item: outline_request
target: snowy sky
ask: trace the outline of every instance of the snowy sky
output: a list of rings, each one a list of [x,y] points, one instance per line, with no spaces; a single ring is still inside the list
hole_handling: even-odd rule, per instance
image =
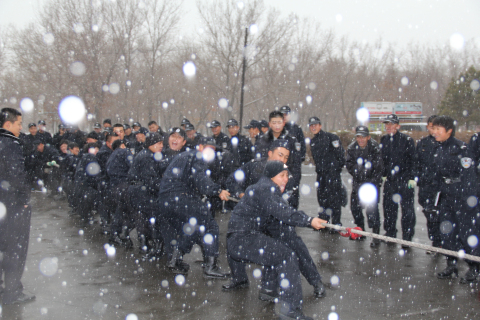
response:
[[[295,12],[301,17],[309,16],[319,21],[324,28],[333,28],[337,35],[347,35],[353,40],[373,42],[381,36],[384,41],[403,46],[410,42],[421,43],[427,42],[444,44],[449,42],[452,35],[459,32],[465,40],[474,39],[480,46],[480,18],[480,0],[400,0],[396,1],[388,0],[264,0],[266,5],[276,7],[285,15],[291,12]],[[4,26],[10,23],[21,27],[33,21],[35,13],[46,0],[0,0],[0,26]],[[196,11],[196,0],[184,0],[184,10],[186,32],[192,32],[201,27]]]

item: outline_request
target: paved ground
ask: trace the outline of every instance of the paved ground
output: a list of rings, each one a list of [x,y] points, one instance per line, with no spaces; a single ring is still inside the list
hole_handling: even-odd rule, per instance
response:
[[[221,286],[225,281],[203,279],[201,266],[194,262],[202,257],[198,247],[184,259],[192,265],[187,279],[176,278],[164,270],[165,259],[158,262],[143,262],[136,250],[127,251],[119,249],[114,257],[107,257],[104,245],[107,239],[100,234],[98,225],[82,228],[77,218],[68,216],[68,207],[65,201],[54,202],[42,194],[34,194],[32,198],[33,213],[30,246],[26,269],[23,279],[26,290],[37,295],[36,301],[22,306],[3,306],[2,319],[66,319],[70,320],[87,319],[274,319],[275,305],[257,300],[259,280],[253,276],[256,265],[248,266],[252,285],[248,289],[231,293],[221,292]],[[404,254],[399,245],[389,246],[384,244],[378,249],[369,248],[370,240],[360,242],[334,235],[299,228],[299,233],[307,244],[325,282],[330,285],[325,299],[314,299],[312,295],[313,289],[303,279],[304,305],[305,313],[318,319],[480,319],[480,302],[479,285],[460,285],[457,280],[445,281],[437,280],[434,274],[445,267],[444,257],[426,255],[423,250],[413,249]],[[313,216],[317,210],[313,168],[305,166],[302,183],[310,186],[312,191],[302,195],[301,208]],[[229,214],[217,216],[221,232],[221,266],[228,268],[225,256],[225,233]],[[415,242],[428,243],[424,216],[418,208]],[[343,209],[342,223],[346,226],[354,226],[348,207]],[[466,263],[460,262],[460,274],[466,271]],[[344,174],[344,180],[348,183],[349,174]]]

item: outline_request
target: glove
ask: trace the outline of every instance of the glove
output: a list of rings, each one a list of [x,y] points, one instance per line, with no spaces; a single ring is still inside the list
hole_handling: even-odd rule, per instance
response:
[[[55,162],[57,161],[50,161],[52,162],[47,162],[47,166],[51,166],[58,167],[60,166]]]
[[[409,180],[408,183],[408,188],[410,189],[415,188],[416,184],[416,181],[414,180]]]

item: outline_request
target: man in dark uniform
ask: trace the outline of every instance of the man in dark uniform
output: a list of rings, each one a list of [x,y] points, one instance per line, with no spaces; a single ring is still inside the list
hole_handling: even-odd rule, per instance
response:
[[[289,190],[289,196],[288,201],[291,206],[298,209],[299,203],[299,185],[301,177],[301,154],[295,147],[298,142],[295,137],[291,136],[285,128],[285,123],[283,114],[279,111],[274,111],[269,114],[269,122],[270,130],[256,142],[255,149],[257,159],[259,153],[263,157],[267,157],[272,143],[277,139],[284,139],[289,141],[289,149],[290,153],[287,165],[289,166],[292,177],[289,181],[286,189]]]
[[[39,190],[42,188],[38,184],[38,179],[43,179],[43,174],[39,174],[38,168],[36,162],[34,155],[39,141],[41,141],[41,137],[37,135],[38,131],[35,123],[29,123],[28,126],[29,134],[25,135],[23,139],[23,152],[25,159],[25,169],[27,173],[27,177],[30,182],[32,188]],[[36,141],[37,145],[34,144]],[[39,177],[36,176],[39,175]]]
[[[111,236],[109,241],[111,245],[123,245],[128,248],[132,247],[133,243],[129,235],[130,231],[134,228],[131,206],[127,192],[129,186],[128,173],[134,158],[129,149],[127,149],[123,140],[115,140],[112,145],[113,152],[108,159],[106,165],[106,169],[110,184],[108,192],[112,194],[115,209],[112,213],[111,228],[110,227]]]
[[[84,146],[84,152],[82,156],[78,161],[76,168],[74,179],[75,208],[75,212],[79,214],[82,221],[85,226],[89,225],[92,218],[92,210],[97,207],[100,200],[101,195],[98,189],[100,184],[100,178],[101,174],[99,165],[96,156],[99,150],[99,143],[90,143]]]
[[[438,116],[433,121],[433,135],[439,144],[435,151],[434,157],[436,176],[439,194],[437,196],[438,200],[437,207],[439,216],[442,241],[442,248],[455,251],[464,250],[466,254],[480,256],[480,247],[477,243],[480,238],[480,227],[478,223],[478,208],[476,166],[472,154],[466,144],[459,140],[454,138],[454,120],[448,116]],[[436,275],[441,279],[448,279],[458,275],[457,262],[457,258],[447,256],[447,268]],[[476,282],[479,274],[479,262],[466,260],[469,269],[459,282],[464,283]]]
[[[0,218],[0,250],[3,255],[0,267],[0,278],[4,277],[3,300],[4,305],[28,302],[35,299],[34,295],[24,293],[21,281],[24,270],[28,247],[30,230],[31,209],[29,205],[30,187],[27,181],[22,147],[18,139],[22,126],[22,114],[13,108],[3,108],[0,112],[0,181],[2,181],[2,188],[0,188],[0,201],[5,207],[5,211]]]
[[[63,189],[66,193],[68,202],[74,213],[76,211],[74,197],[74,180],[77,164],[82,155],[80,154],[80,150],[78,145],[73,142],[69,142],[68,148],[70,152],[67,156],[65,162],[65,171],[62,182]]]
[[[191,124],[189,120],[186,118],[182,118],[180,125],[181,128],[186,131],[186,129],[187,125]]]
[[[256,120],[251,120],[249,124],[243,127],[246,129],[248,129],[249,133],[250,143],[251,141],[252,146],[255,145],[256,140],[260,138],[261,128],[260,122]],[[252,148],[251,152],[254,153],[254,149]]]
[[[40,136],[42,136],[42,140],[46,143],[44,144],[53,144],[52,136],[49,132],[45,131],[46,127],[46,122],[43,120],[39,120],[38,123],[38,133],[36,133]]]
[[[68,139],[71,141],[77,143],[82,149],[84,146],[86,141],[85,136],[86,136],[84,132],[80,130],[78,126],[74,125],[76,126],[72,126],[72,128],[69,134]]]
[[[378,205],[379,201],[379,193],[382,182],[382,176],[384,171],[380,148],[377,142],[371,139],[367,126],[358,126],[356,129],[356,141],[348,146],[346,160],[346,167],[349,173],[352,175],[353,181],[351,197],[351,211],[357,226],[365,230],[365,224],[362,209],[366,209],[367,220],[369,228],[372,228],[374,234],[379,234],[380,230],[380,218]],[[375,247],[379,245],[380,241],[374,238],[370,245],[371,247]],[[365,239],[365,236],[358,238],[361,240]],[[358,191],[363,188],[361,194]]]
[[[207,124],[207,128],[208,126],[210,128],[212,132],[212,136],[215,140],[217,146],[220,150],[221,152],[224,148],[225,149],[231,150],[231,144],[230,140],[226,134],[221,131],[222,127],[220,122],[216,120],[211,121],[213,122]]]
[[[427,222],[428,237],[432,242],[432,246],[437,247],[441,247],[441,237],[439,227],[439,219],[435,204],[436,194],[438,189],[435,169],[434,154],[438,145],[433,134],[433,121],[437,116],[433,115],[428,118],[427,128],[429,135],[417,141],[415,156],[415,179],[419,188],[418,195],[418,203],[422,206]],[[425,251],[429,254],[433,252]]]
[[[393,114],[387,116],[384,121],[387,134],[381,137],[380,144],[384,166],[384,172],[383,177],[387,178],[384,185],[383,196],[384,226],[387,236],[395,238],[397,234],[396,226],[398,213],[398,205],[401,204],[402,214],[401,224],[402,226],[402,240],[412,241],[415,229],[416,219],[414,208],[414,189],[415,185],[414,176],[414,163],[415,147],[413,139],[407,135],[399,131],[400,126],[398,117]],[[405,249],[409,247],[405,245],[401,246]]]
[[[303,241],[296,233],[295,228],[282,223],[276,219],[272,219],[267,225],[265,229],[270,236],[281,240],[291,249],[296,253],[299,258],[299,268],[301,272],[307,280],[314,288],[314,295],[319,298],[325,296],[325,290],[319,273],[312,258],[309,253],[308,249]],[[287,163],[290,152],[288,148],[288,140],[277,139],[271,144],[271,148],[268,154],[268,158],[262,158],[256,159],[244,165],[228,178],[226,185],[228,191],[238,198],[243,198],[245,191],[248,187],[257,183],[264,174],[265,167],[268,161],[279,161]],[[262,280],[262,288],[259,296],[261,300],[273,301],[277,297],[276,290],[276,283],[275,278],[271,279],[265,272],[265,276]],[[227,286],[224,290],[234,289]]]
[[[184,130],[178,127],[174,127],[168,130],[168,146],[164,149],[163,153],[167,162],[170,163],[174,157],[181,153],[185,151],[185,148],[187,136]]]
[[[98,188],[100,192],[100,203],[98,207],[99,208],[100,222],[102,226],[102,233],[106,234],[110,232],[110,223],[114,208],[112,207],[114,206],[113,195],[108,191],[110,188],[110,182],[108,174],[107,176],[106,165],[108,160],[110,156],[113,152],[112,146],[113,142],[119,139],[119,137],[113,134],[107,134],[105,141],[96,155],[97,160],[100,167],[99,186]]]
[[[200,140],[203,136],[202,134],[197,132],[193,124],[189,123],[185,125],[185,131],[187,135],[187,141],[185,147],[191,149],[195,149],[197,145],[198,145]]]
[[[273,218],[291,226],[310,227],[321,229],[326,221],[318,218],[309,217],[302,211],[298,211],[289,206],[282,197],[288,180],[288,171],[286,165],[280,161],[270,161],[266,164],[264,175],[256,184],[247,188],[245,195],[234,209],[228,225],[227,242],[228,260],[232,273],[230,287],[239,288],[248,286],[248,279],[245,267],[245,262],[249,262],[262,265],[275,271],[278,288],[282,293],[279,299],[281,303],[280,312],[281,318],[304,319],[311,319],[304,316],[301,309],[302,293],[301,282],[297,254],[280,240],[263,234],[267,223]]]
[[[98,137],[97,140],[100,141],[104,141],[104,135],[102,133],[102,128],[101,124],[97,122],[98,123],[95,123],[93,127],[93,131],[91,131],[96,133]]]
[[[133,130],[134,132],[139,131],[140,128],[142,127],[140,123],[138,122],[134,122],[132,125]]]
[[[291,111],[290,107],[286,106],[284,106],[280,108],[280,112],[284,115],[285,125],[286,130],[288,131],[290,135],[295,137],[297,140],[295,147],[300,153],[302,161],[302,163],[305,159],[306,151],[305,138],[302,129],[293,121],[291,121],[291,119],[290,115]]]
[[[163,240],[160,233],[155,231],[155,222],[151,220],[156,217],[157,204],[156,200],[159,190],[161,179],[166,167],[166,163],[162,154],[163,144],[163,137],[158,133],[149,133],[146,138],[145,149],[136,155],[128,173],[130,184],[128,192],[132,206],[135,211],[135,224],[139,240],[141,252],[146,253],[146,258],[161,255],[161,244]]]
[[[260,121],[261,127],[261,135],[263,135],[267,133],[269,129],[269,123],[268,121],[263,119],[263,120]]]
[[[58,127],[59,131],[53,135],[52,142],[53,146],[58,149],[60,148],[60,142],[63,140],[67,140],[68,136],[65,125],[61,124],[59,124]]]
[[[124,139],[129,142],[128,143],[130,146],[131,149],[134,145],[136,141],[135,133],[134,135],[131,126],[128,124],[124,124],[125,137]]]
[[[136,143],[135,141],[134,146],[135,154],[137,154],[143,150],[145,148],[146,136],[149,132],[148,129],[141,127],[140,127],[138,131],[134,132],[136,139]]]
[[[314,135],[310,143],[312,156],[316,167],[317,179],[317,199],[320,207],[319,216],[320,218],[331,222],[332,224],[341,225],[342,184],[341,175],[341,171],[345,164],[345,152],[338,136],[332,133],[323,131],[320,119],[314,116],[309,119],[309,129]],[[329,233],[336,233],[334,229],[330,229]]]
[[[252,159],[252,151],[251,153],[252,146],[248,138],[240,134],[239,133],[239,126],[237,120],[231,118],[227,123],[227,128],[229,132],[230,136],[231,151],[234,157],[235,167],[237,168],[243,165],[248,162]]]
[[[222,200],[226,200],[230,193],[213,182],[207,174],[207,162],[202,158],[209,159],[212,151],[209,146],[216,144],[212,138],[203,138],[197,149],[184,152],[174,158],[166,170],[161,182],[158,200],[160,220],[165,221],[176,231],[178,237],[175,242],[172,236],[162,232],[166,246],[166,250],[169,257],[168,268],[175,273],[188,273],[189,266],[182,261],[183,254],[190,252],[192,246],[196,243],[202,246],[205,257],[204,276],[210,278],[223,278],[227,276],[221,272],[217,265],[217,258],[219,254],[219,230],[218,225],[212,216],[210,209],[206,203],[202,201],[202,196],[217,196]]]
[[[103,127],[106,128],[110,127],[110,128],[112,127],[112,123],[111,119],[107,118],[108,119],[104,119],[103,123]]]

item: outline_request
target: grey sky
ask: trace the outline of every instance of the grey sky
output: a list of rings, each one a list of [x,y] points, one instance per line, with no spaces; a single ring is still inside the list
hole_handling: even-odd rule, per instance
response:
[[[267,6],[273,6],[277,8],[285,15],[291,12],[295,12],[301,17],[309,16],[319,21],[324,28],[333,28],[337,35],[347,35],[352,40],[373,42],[381,36],[384,41],[403,46],[410,42],[443,44],[448,43],[453,33],[460,33],[467,40],[474,39],[480,46],[480,0],[400,0],[396,1],[386,0],[264,0]],[[4,26],[10,23],[21,27],[33,21],[36,10],[47,0],[0,0],[0,26]],[[196,11],[196,0],[184,0],[185,20],[194,22],[186,24],[187,32],[194,32],[195,28],[201,27]]]

